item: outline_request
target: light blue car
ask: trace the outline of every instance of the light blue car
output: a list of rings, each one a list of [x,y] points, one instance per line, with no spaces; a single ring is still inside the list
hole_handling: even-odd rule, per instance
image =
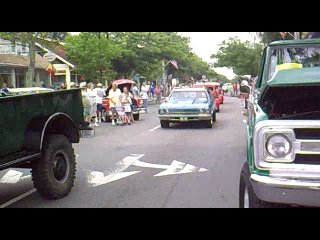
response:
[[[214,107],[213,100],[207,90],[202,88],[176,88],[172,90],[170,95],[165,102],[161,104],[158,111],[158,115],[160,122],[162,128],[168,128],[171,121],[172,122],[191,122],[200,121],[204,123],[207,128],[212,128],[214,122],[216,122],[216,112]]]

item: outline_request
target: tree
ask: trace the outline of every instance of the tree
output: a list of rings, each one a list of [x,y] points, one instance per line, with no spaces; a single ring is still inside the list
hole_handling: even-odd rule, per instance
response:
[[[28,68],[26,80],[26,86],[30,87],[34,86],[35,80],[35,70],[36,48],[36,42],[37,42],[43,45],[48,46],[56,44],[61,40],[62,40],[69,34],[66,32],[0,32],[0,38],[11,41],[14,44],[18,42],[24,44],[28,45],[29,49],[29,53],[30,61]]]
[[[118,45],[111,41],[108,33],[100,32],[101,33],[87,32],[83,32],[78,35],[74,36],[70,36],[66,37],[65,42],[66,55],[69,59],[75,63],[76,67],[76,71],[80,74],[85,76],[90,79],[94,79],[95,80],[100,79],[100,82],[107,78],[115,75],[115,72],[113,71],[111,61],[119,55],[121,51],[121,49]]]
[[[257,43],[251,43],[248,41],[243,42],[238,38],[231,38],[228,40],[222,42],[219,46],[219,50],[217,54],[214,54],[210,57],[218,61],[213,65],[216,67],[225,67],[232,68],[235,74],[240,75],[257,75],[258,69],[259,64],[262,51],[262,45]]]
[[[290,40],[294,39],[294,32],[257,32],[258,37],[260,38],[263,44],[267,45],[271,42],[275,40]]]

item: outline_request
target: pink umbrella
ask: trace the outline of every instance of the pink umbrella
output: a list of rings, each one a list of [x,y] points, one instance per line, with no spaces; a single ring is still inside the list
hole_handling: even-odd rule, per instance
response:
[[[119,85],[124,84],[132,84],[136,83],[132,80],[124,79],[118,79],[120,80],[115,80],[114,79],[113,84]]]

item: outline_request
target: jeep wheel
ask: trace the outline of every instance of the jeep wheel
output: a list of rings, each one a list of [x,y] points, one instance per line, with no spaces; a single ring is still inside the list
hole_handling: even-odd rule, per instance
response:
[[[164,128],[169,128],[169,121],[161,120],[160,123],[161,127]]]
[[[139,112],[138,114],[133,114],[133,117],[134,121],[139,121],[140,116]]]
[[[267,202],[260,200],[255,194],[253,190],[253,188],[249,179],[250,177],[250,173],[248,164],[245,162],[242,169],[240,177],[239,196],[239,207],[242,208],[281,208],[288,207],[287,205]]]
[[[62,135],[48,135],[45,140],[43,146],[42,150],[41,157],[33,166],[32,171],[32,177],[34,184],[35,188],[39,191],[40,194],[49,199],[57,199],[62,198],[69,194],[73,186],[75,177],[76,169],[76,163],[75,158],[74,151],[70,142],[68,138]]]

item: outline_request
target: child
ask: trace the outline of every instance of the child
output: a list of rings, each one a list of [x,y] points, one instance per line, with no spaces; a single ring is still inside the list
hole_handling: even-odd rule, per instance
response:
[[[128,119],[128,125],[131,125],[131,121],[133,120],[132,110],[131,106],[132,102],[129,92],[124,92],[122,99],[122,103],[124,108],[125,113]]]
[[[129,125],[130,125],[130,121],[128,117],[125,112],[125,107],[120,107],[120,108],[118,111],[117,109],[119,117],[121,121],[120,123],[122,127],[123,126],[127,123]]]

